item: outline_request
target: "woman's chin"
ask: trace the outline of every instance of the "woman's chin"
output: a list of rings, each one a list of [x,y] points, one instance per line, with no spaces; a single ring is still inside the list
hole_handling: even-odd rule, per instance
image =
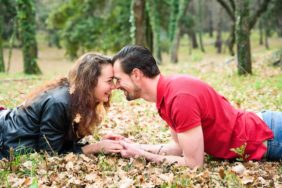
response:
[[[104,102],[108,102],[109,100],[109,96],[108,96],[104,98],[103,101]]]

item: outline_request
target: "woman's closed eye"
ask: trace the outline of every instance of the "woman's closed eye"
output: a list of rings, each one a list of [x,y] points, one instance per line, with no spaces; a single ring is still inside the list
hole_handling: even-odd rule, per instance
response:
[[[114,84],[114,80],[112,79],[106,81],[108,82],[106,83],[110,84]]]

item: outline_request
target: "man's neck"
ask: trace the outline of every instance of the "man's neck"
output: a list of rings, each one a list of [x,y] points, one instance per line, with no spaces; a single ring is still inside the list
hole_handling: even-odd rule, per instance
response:
[[[142,98],[147,101],[150,102],[156,102],[157,100],[157,87],[160,76],[160,74],[158,75],[154,78],[145,78],[143,83],[142,86],[142,91],[141,98]]]

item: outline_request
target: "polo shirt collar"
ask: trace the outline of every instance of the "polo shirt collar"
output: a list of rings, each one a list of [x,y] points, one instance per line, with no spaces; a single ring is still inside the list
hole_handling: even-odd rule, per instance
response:
[[[160,76],[157,86],[157,99],[156,106],[158,110],[160,109],[162,102],[164,98],[165,87],[166,83],[165,85],[165,80],[164,76],[160,75]]]

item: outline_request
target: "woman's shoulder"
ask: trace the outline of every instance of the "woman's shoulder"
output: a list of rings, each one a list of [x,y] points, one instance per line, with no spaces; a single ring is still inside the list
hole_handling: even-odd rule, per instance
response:
[[[70,98],[69,87],[67,86],[59,86],[46,92],[46,95],[50,101],[51,102],[55,104],[63,104],[68,105],[70,102]]]

